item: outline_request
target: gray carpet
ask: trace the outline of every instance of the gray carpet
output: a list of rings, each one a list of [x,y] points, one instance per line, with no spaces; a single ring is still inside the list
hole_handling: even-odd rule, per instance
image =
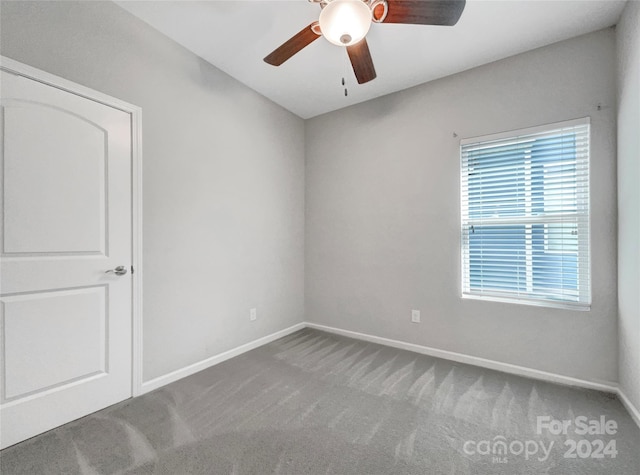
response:
[[[145,474],[325,474],[633,474],[640,474],[640,431],[615,396],[549,384],[306,329],[145,395],[119,404],[9,448],[0,453],[1,474],[99,474],[106,473]],[[575,421],[580,416],[617,421],[616,435],[575,435],[573,422],[566,434],[536,433],[537,415]],[[567,439],[588,440],[577,445],[576,458],[564,458]],[[610,447],[603,455],[598,439]],[[615,440],[617,454],[613,456],[611,440]]]

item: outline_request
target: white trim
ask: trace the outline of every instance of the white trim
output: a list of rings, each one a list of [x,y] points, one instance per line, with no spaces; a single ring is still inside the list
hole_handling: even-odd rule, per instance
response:
[[[88,99],[125,112],[131,115],[132,165],[132,264],[135,271],[132,276],[132,397],[141,394],[142,374],[142,230],[142,135],[141,108],[121,100],[25,64],[4,56],[0,56],[0,69],[12,74],[24,77]]]
[[[624,406],[630,414],[632,418],[640,429],[640,409],[636,408],[629,398],[628,398],[619,386],[617,390],[617,395],[620,400]]]
[[[131,112],[132,118],[132,267],[134,271],[132,275],[132,303],[133,307],[132,346],[132,396],[142,395],[143,369],[143,179],[142,146],[142,110],[138,108]]]
[[[462,299],[478,300],[482,301],[506,303],[531,306],[553,308],[580,311],[591,311],[591,305],[587,304],[574,303],[563,301],[544,299],[530,299],[522,297],[511,296],[502,295],[496,292],[473,293],[471,291],[460,294]]]
[[[535,135],[549,131],[566,128],[584,125],[590,125],[590,117],[584,117],[569,120],[525,128],[506,131],[487,135],[464,138],[460,140],[460,145],[466,145],[470,143],[481,142],[488,142],[508,138],[512,138],[516,139],[520,136],[531,135]]]
[[[448,360],[472,365],[544,381],[602,391],[616,394],[618,391],[616,382],[596,382],[548,372],[516,365],[459,353],[386,338],[348,330],[311,323],[306,323],[307,327],[357,339],[367,341],[431,356]]]
[[[117,109],[127,113],[140,112],[140,107],[134,105],[100,92],[71,81],[49,73],[4,56],[0,56],[0,69],[10,73],[28,78],[41,83],[52,86],[71,93]]]
[[[444,359],[543,381],[577,387],[601,391],[616,394],[635,422],[640,428],[640,413],[615,382],[598,382],[581,379],[473,356],[434,348],[343,329],[307,322],[303,322],[237,347],[175,371],[142,383],[138,396],[144,394],[191,375],[278,339],[305,328],[311,328],[360,340],[384,345]]]
[[[146,393],[186,377],[254,349],[305,328],[306,324],[302,322],[252,341],[219,354],[153,379],[142,383],[141,394]]]

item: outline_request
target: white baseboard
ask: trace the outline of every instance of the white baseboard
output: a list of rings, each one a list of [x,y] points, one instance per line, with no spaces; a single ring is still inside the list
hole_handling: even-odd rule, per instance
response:
[[[640,410],[634,406],[630,399],[626,396],[622,389],[618,387],[617,394],[618,397],[621,401],[639,428],[640,426]]]
[[[140,394],[144,394],[178,380],[203,370],[251,350],[293,333],[306,327],[305,323],[299,323],[292,326],[224,352],[201,361],[164,375],[142,383]]]
[[[608,392],[617,395],[637,425],[640,427],[640,412],[619,387],[615,382],[595,382],[497,361],[401,341],[353,331],[307,322],[303,322],[245,344],[141,384],[141,395],[220,363],[307,327],[360,340],[376,343],[448,360],[472,365],[539,380],[566,385]]]
[[[544,381],[619,394],[617,384],[613,382],[597,382],[575,378],[516,365],[444,350],[434,348],[376,336],[307,322],[305,326],[312,328],[340,335],[393,347],[448,360],[472,365]]]

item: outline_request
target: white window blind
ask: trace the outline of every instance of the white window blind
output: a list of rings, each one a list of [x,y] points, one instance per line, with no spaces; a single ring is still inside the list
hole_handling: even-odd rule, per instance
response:
[[[589,308],[591,301],[589,233],[589,118],[461,141],[462,295],[467,297],[564,307]]]

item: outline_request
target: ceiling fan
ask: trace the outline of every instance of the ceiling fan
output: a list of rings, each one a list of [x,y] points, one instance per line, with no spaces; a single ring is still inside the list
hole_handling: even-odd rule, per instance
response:
[[[376,78],[376,73],[365,37],[372,23],[392,23],[452,26],[456,24],[464,9],[466,0],[308,0],[312,3],[318,3],[322,9],[318,20],[307,26],[264,58],[265,62],[275,66],[279,66],[321,36],[337,46],[345,46],[358,83],[363,84]]]

